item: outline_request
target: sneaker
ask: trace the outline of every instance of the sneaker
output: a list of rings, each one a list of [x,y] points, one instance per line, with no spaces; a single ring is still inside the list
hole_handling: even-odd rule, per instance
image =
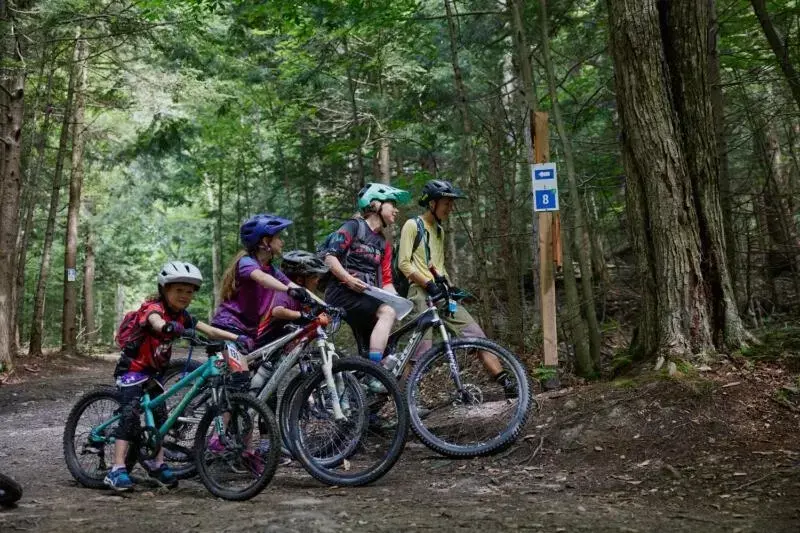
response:
[[[221,453],[225,451],[225,446],[221,443],[218,435],[213,435],[209,441],[207,448],[208,451],[215,453]]]
[[[152,469],[146,467],[149,477],[163,487],[170,488],[175,488],[178,484],[178,480],[168,465],[162,463],[161,465],[156,468]]]
[[[263,457],[256,452],[248,450],[242,453],[242,465],[250,472],[259,477],[263,474],[265,462]]]
[[[120,492],[133,491],[134,485],[125,468],[121,468],[119,469],[110,471],[103,480],[104,484],[116,491]]]
[[[369,391],[374,394],[388,394],[388,391],[384,385],[378,379],[373,376],[369,376],[365,379],[364,383]]]
[[[292,455],[288,454],[284,454],[282,453],[279,459],[279,461],[278,465],[281,466],[287,466],[291,464],[293,460],[293,459]]]
[[[508,373],[504,370],[499,373],[495,378],[495,381],[500,384],[504,391],[505,399],[510,400],[518,398],[518,391],[516,383]]]

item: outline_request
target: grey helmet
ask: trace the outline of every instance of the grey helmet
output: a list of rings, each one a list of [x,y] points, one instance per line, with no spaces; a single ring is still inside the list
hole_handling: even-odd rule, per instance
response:
[[[158,284],[161,288],[168,284],[175,283],[185,283],[193,285],[198,288],[202,285],[203,278],[199,269],[192,264],[179,261],[172,261],[165,264],[159,272],[158,277]]]
[[[310,252],[302,250],[293,250],[283,254],[282,258],[281,269],[286,275],[323,275],[328,272],[329,268],[323,261],[314,254]]]

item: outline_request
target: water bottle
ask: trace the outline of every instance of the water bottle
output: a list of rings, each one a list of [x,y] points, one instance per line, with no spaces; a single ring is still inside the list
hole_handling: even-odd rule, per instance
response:
[[[399,360],[394,354],[390,354],[383,360],[383,366],[387,371],[392,372],[399,362]]]
[[[272,367],[271,363],[267,363],[260,365],[255,375],[252,377],[250,386],[251,390],[260,391],[263,386],[269,379],[272,373]]]
[[[449,299],[448,302],[448,312],[452,315],[456,312],[457,308],[457,303],[454,299]]]

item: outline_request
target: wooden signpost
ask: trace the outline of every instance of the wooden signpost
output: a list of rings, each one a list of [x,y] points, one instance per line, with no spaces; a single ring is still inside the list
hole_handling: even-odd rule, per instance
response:
[[[556,312],[556,297],[554,267],[556,260],[555,248],[560,248],[559,237],[554,231],[554,220],[557,216],[558,204],[557,175],[555,165],[549,164],[549,147],[548,114],[544,112],[535,112],[533,138],[535,163],[532,167],[532,178],[534,198],[534,209],[538,218],[538,248],[540,260],[540,293],[544,357],[544,366],[555,369],[558,364]],[[553,385],[557,387],[557,377],[554,381]]]

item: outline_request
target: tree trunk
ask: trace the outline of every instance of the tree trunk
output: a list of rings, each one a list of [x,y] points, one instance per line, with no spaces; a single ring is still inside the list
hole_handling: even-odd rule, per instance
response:
[[[358,135],[359,115],[356,97],[356,84],[352,72],[352,67],[348,61],[347,72],[347,76],[352,124],[351,128],[351,132],[356,149],[355,155],[357,166],[358,189],[362,188],[366,185],[362,146],[363,144]],[[347,38],[343,38],[343,48],[345,56],[349,54]]]
[[[561,224],[562,251],[564,263],[563,273],[564,289],[566,300],[566,311],[563,317],[568,325],[575,353],[575,359],[576,373],[580,376],[590,378],[597,375],[597,366],[591,355],[588,340],[586,323],[581,313],[580,298],[578,292],[573,260],[571,236],[567,229],[568,224]],[[566,207],[562,210],[568,212]]]
[[[473,242],[479,243],[474,247],[474,252],[478,257],[479,263],[476,269],[479,283],[478,294],[480,302],[480,318],[487,335],[492,336],[493,330],[489,293],[489,284],[487,272],[487,262],[482,246],[481,222],[480,205],[478,201],[479,190],[477,157],[473,145],[473,127],[469,109],[467,92],[459,64],[455,18],[452,11],[451,0],[443,0],[446,10],[451,52],[451,58],[459,110],[461,115],[463,128],[462,149],[467,159],[468,175],[468,182],[472,193],[475,197],[471,201],[471,218],[473,229],[472,234]]]
[[[514,197],[507,192],[506,176],[510,174],[504,164],[504,156],[506,141],[504,124],[505,110],[499,93],[490,103],[490,127],[488,133],[488,174],[491,186],[490,196],[494,201],[494,219],[496,223],[493,230],[497,232],[496,240],[499,244],[499,253],[496,258],[500,262],[499,269],[505,282],[505,298],[508,321],[506,330],[512,346],[516,347],[518,353],[524,353],[524,336],[522,307],[519,295],[518,273],[512,237],[512,217],[508,216],[508,206],[512,203],[509,199]]]
[[[626,198],[642,296],[642,312],[633,348],[642,355],[684,357],[740,345],[746,336],[734,301],[727,268],[718,193],[718,167],[708,80],[708,2],[665,3],[654,0],[608,0],[612,54],[614,59],[617,96],[623,132],[623,155],[627,178]]]
[[[56,217],[60,200],[63,169],[68,146],[75,81],[75,70],[74,66],[70,70],[67,97],[64,105],[59,144],[51,186],[50,200],[39,271],[34,301],[29,350],[29,356],[42,357],[43,324],[47,282],[50,270],[50,264]]]
[[[561,115],[557,92],[555,76],[550,55],[547,4],[546,0],[540,0],[541,21],[542,29],[542,54],[546,70],[553,114],[557,131],[561,141],[567,176],[569,192],[572,202],[571,211],[577,251],[581,274],[581,299],[583,314],[586,321],[591,358],[595,366],[599,368],[600,360],[601,340],[599,327],[596,314],[591,261],[584,219],[583,205],[577,183],[572,146]],[[565,241],[563,249],[569,248],[569,241]],[[572,268],[572,263],[566,263],[568,270]]]
[[[22,182],[20,174],[21,143],[24,114],[25,79],[26,75],[23,55],[26,41],[21,37],[23,32],[7,2],[1,2],[0,8],[0,101],[0,366],[10,369],[14,346],[14,304],[13,297],[15,278],[16,244],[19,222],[19,205]],[[21,10],[27,7],[27,2],[20,2],[15,7]]]
[[[533,144],[534,128],[534,116],[538,109],[536,91],[530,57],[531,53],[523,23],[525,7],[524,0],[509,0],[508,6],[511,12],[512,28],[512,41],[514,45],[521,81],[517,86],[523,97],[524,107],[522,105],[524,137],[528,155],[528,163],[532,166],[535,162],[535,153]],[[534,284],[533,323],[538,326],[541,320],[540,312],[541,306],[539,290],[540,282],[540,269],[538,247],[538,218],[535,214],[532,218],[532,276]],[[525,174],[530,177],[530,169]]]
[[[121,284],[117,284],[115,296],[115,318],[113,331],[112,344],[116,344],[117,333],[125,314],[125,295],[123,286]]]
[[[391,170],[390,147],[390,142],[389,138],[385,136],[387,132],[383,132],[383,135],[380,140],[379,158],[380,180],[382,183],[389,184],[391,180]]]
[[[723,222],[727,255],[726,259],[729,267],[732,289],[735,297],[737,290],[736,276],[737,272],[737,242],[733,219],[732,194],[729,171],[727,137],[725,129],[725,105],[720,72],[720,60],[718,46],[719,40],[718,36],[719,30],[716,9],[716,0],[708,0],[709,26],[708,35],[709,51],[708,55],[710,92],[714,121],[714,127],[719,169],[719,191]]]
[[[26,208],[27,213],[25,219],[24,228],[20,235],[18,246],[18,256],[15,297],[16,303],[16,316],[14,321],[16,329],[17,349],[19,349],[21,324],[24,316],[24,303],[25,279],[27,267],[27,257],[31,232],[33,227],[33,221],[38,202],[36,193],[39,189],[39,181],[46,154],[46,147],[51,123],[52,109],[50,102],[52,91],[52,85],[55,69],[52,64],[48,74],[44,98],[45,106],[43,123],[36,139],[33,143],[37,153],[33,166],[28,172],[27,184],[30,190],[29,199],[30,204]],[[42,104],[37,98],[37,106]]]
[[[85,126],[84,122],[87,73],[88,42],[77,31],[74,57],[75,59],[76,77],[72,126],[72,152],[69,200],[65,249],[65,260],[62,335],[62,352],[73,356],[77,351],[77,327],[76,322],[77,300],[77,246],[83,172],[83,154],[85,135]]]
[[[216,216],[213,222],[212,237],[212,274],[213,296],[213,309],[217,309],[220,304],[220,295],[221,289],[220,285],[222,273],[221,241],[222,237],[221,230],[221,173],[217,185],[218,191],[215,199],[213,182],[207,176],[206,181],[206,190],[209,209]]]
[[[306,250],[315,251],[315,197],[314,192],[315,180],[311,172],[306,172],[303,181],[303,206],[302,211],[305,224],[305,242]]]
[[[83,321],[85,325],[86,337],[86,343],[92,345],[96,343],[96,329],[94,307],[94,289],[95,267],[95,258],[93,228],[91,227],[91,223],[87,221],[85,225],[84,260],[83,291]],[[92,204],[89,200],[86,204],[87,216],[91,219],[93,208]]]
[[[752,7],[761,25],[765,35],[774,53],[782,71],[790,87],[794,99],[800,111],[800,74],[795,68],[789,54],[789,48],[784,42],[782,37],[774,26],[767,11],[765,0],[751,0]]]
[[[757,146],[765,173],[764,199],[766,222],[772,244],[772,253],[768,263],[772,270],[766,274],[772,277],[787,269],[791,272],[796,292],[800,295],[800,236],[794,216],[789,204],[789,182],[777,133],[773,124],[758,119],[755,137]]]

